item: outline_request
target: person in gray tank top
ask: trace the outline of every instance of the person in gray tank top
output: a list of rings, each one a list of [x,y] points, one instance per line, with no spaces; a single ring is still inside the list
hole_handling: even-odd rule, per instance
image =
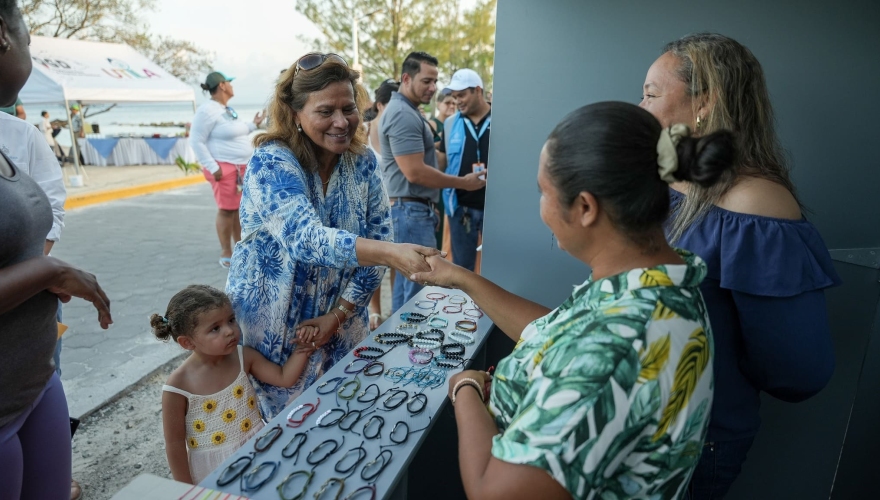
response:
[[[0,488],[0,498],[68,498],[71,478],[71,451],[69,417],[63,389],[54,368],[52,357],[58,335],[56,316],[58,298],[66,302],[72,297],[81,297],[93,303],[97,309],[101,326],[106,329],[112,321],[108,300],[94,276],[52,257],[44,256],[44,242],[53,220],[52,211],[47,197],[38,184],[20,170],[0,150],[0,292],[0,351],[4,354],[0,367]],[[12,104],[31,72],[28,29],[14,0],[0,0],[0,106]]]

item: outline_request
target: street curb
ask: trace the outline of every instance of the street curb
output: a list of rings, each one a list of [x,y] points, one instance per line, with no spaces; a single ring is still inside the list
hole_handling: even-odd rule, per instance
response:
[[[64,206],[64,210],[69,210],[95,204],[121,199],[139,196],[146,194],[197,184],[206,181],[204,177],[200,175],[192,175],[181,178],[155,182],[122,188],[112,189],[80,194],[68,197]]]
[[[183,352],[157,367],[142,377],[103,401],[88,411],[77,417],[80,421],[85,421],[90,417],[104,408],[114,403],[120,399],[130,394],[143,386],[146,381],[160,372],[173,363],[177,363],[186,356],[191,353],[187,352]]]

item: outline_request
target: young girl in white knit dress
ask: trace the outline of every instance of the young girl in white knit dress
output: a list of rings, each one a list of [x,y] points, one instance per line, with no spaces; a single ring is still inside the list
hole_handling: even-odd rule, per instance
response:
[[[262,382],[285,387],[293,386],[301,376],[314,346],[299,346],[282,367],[268,360],[256,350],[238,345],[241,333],[227,296],[219,290],[203,285],[191,285],[172,297],[164,317],[154,313],[150,319],[154,335],[161,340],[174,339],[181,347],[194,352],[169,377],[163,388],[162,409],[167,458],[174,480],[197,484],[263,427],[254,390],[247,375],[251,375]],[[311,327],[304,327],[298,334],[308,334]]]

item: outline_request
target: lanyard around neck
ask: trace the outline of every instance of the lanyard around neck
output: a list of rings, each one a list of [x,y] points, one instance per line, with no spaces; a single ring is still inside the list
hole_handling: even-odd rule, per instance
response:
[[[481,152],[480,141],[482,136],[488,128],[490,124],[491,120],[491,116],[487,116],[484,120],[483,126],[481,128],[478,135],[473,124],[471,120],[466,117],[462,117],[469,132],[476,142],[477,163],[481,163]]]

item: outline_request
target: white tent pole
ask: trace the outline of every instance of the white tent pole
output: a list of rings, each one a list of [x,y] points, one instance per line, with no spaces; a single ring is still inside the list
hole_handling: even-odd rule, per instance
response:
[[[74,160],[74,163],[76,175],[80,175],[79,164],[79,158],[78,149],[77,138],[72,126],[72,115],[71,115],[69,102],[65,95],[65,108],[67,113],[68,123],[70,133],[72,140],[72,144],[70,152]]]

